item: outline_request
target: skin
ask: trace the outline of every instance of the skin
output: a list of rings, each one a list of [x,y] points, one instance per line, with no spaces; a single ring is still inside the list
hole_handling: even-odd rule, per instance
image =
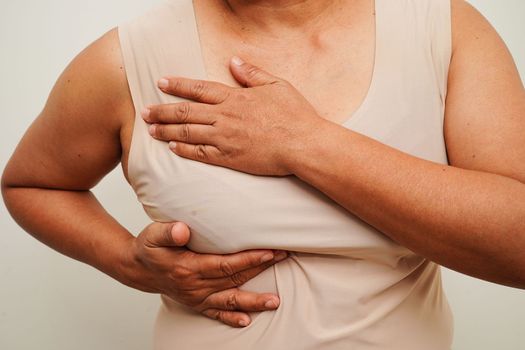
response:
[[[142,112],[144,119],[151,124],[150,133],[160,140],[170,141],[170,148],[179,156],[259,175],[294,175],[320,190],[349,211],[413,251],[451,269],[492,282],[525,289],[525,141],[525,91],[510,53],[491,25],[472,7],[464,1],[454,0],[452,4],[453,24],[453,49],[448,81],[444,133],[450,165],[439,164],[412,156],[345,128],[327,118],[303,96],[291,81],[269,73],[251,64],[233,58],[230,64],[231,75],[245,88],[233,88],[220,83],[190,80],[178,77],[167,77],[159,81],[159,88],[168,93],[196,101],[160,106],[151,106]]]
[[[116,31],[112,30],[77,56],[58,80],[44,109],[24,136],[2,175],[2,192],[6,205],[19,224],[38,239],[62,253],[93,266],[131,287],[166,294],[207,315],[236,327],[249,323],[248,315],[237,311],[274,309],[263,305],[277,296],[251,294],[232,289],[279,259],[261,264],[260,259],[271,251],[263,250],[224,256],[203,256],[183,249],[190,233],[185,225],[155,223],[145,228],[136,238],[109,215],[89,190],[121,161],[125,176],[134,113],[121,60]],[[305,126],[295,133],[283,135],[272,134],[273,142],[283,140],[282,149],[259,149],[262,155],[276,155],[260,173],[294,174],[324,191],[341,193],[332,197],[353,212],[358,203],[345,203],[349,192],[361,191],[360,197],[367,199],[360,216],[367,221],[373,221],[374,206],[388,207],[392,200],[406,197],[416,203],[422,204],[429,198],[411,195],[414,191],[399,191],[383,198],[374,197],[362,180],[368,173],[356,179],[341,179],[333,176],[367,165],[385,173],[394,165],[387,160],[372,164],[361,158],[339,159],[332,148],[319,142],[328,135],[335,145],[360,149],[355,153],[387,158],[396,152],[368,141],[359,143],[363,138],[334,127],[356,108],[366,93],[370,76],[373,47],[369,43],[372,14],[368,1],[342,2],[350,5],[344,8],[335,0],[316,16],[316,1],[267,1],[244,2],[195,2],[200,14],[201,39],[215,42],[213,32],[221,38],[228,49],[204,52],[210,78],[236,85],[225,64],[233,54],[238,54],[285,77],[292,83],[266,84],[292,97],[290,106],[270,115],[276,120],[291,115],[300,115]],[[505,70],[495,69],[495,80],[508,82],[509,86],[500,87],[512,101],[505,100],[505,110],[515,111],[523,97],[516,92],[521,86],[510,56],[493,58]],[[462,35],[464,44],[480,28],[469,29],[472,23],[481,23],[479,17],[460,2],[455,11],[455,46]],[[509,112],[502,114],[497,130],[507,130],[502,147],[515,147],[514,158],[523,159],[523,148],[512,137],[514,128],[520,131],[521,123],[508,127]],[[329,162],[300,159],[293,148],[300,136],[311,155],[322,153],[332,156]],[[476,71],[462,79],[460,75],[473,69],[458,63],[451,73],[464,83],[457,83],[467,95],[472,88],[465,83]],[[404,210],[375,221],[409,225],[408,207]],[[455,150],[450,150],[452,159],[459,164],[462,158],[461,141],[449,131],[446,144],[456,144]],[[454,60],[465,65],[477,54],[474,47],[462,53],[455,49]],[[408,169],[404,175],[416,173],[417,163],[407,155],[401,163],[395,163],[396,168]],[[517,163],[514,159],[488,163],[491,154],[504,153],[492,152],[485,150],[484,167]],[[257,104],[261,109],[277,90],[265,88]],[[512,182],[513,195],[522,196],[523,189],[506,173],[502,181]],[[342,49],[332,45],[328,38],[352,37]],[[334,58],[353,59],[355,65],[341,70]],[[325,172],[327,181],[317,184],[307,175],[317,172]],[[490,35],[491,40],[481,39],[478,44],[483,48],[501,44]],[[213,13],[222,13],[228,21],[220,27],[214,26],[218,19]],[[212,285],[210,275],[224,277],[225,285]],[[523,246],[522,236],[517,234],[510,238],[516,247]],[[391,190],[393,185],[380,183],[376,176],[374,184]],[[446,243],[455,243],[453,235],[445,231]],[[471,149],[482,150],[473,135]],[[442,215],[451,225],[455,223],[447,212]],[[395,237],[395,230],[388,226],[385,233]],[[312,110],[311,102],[318,114],[298,113]],[[489,92],[495,83],[483,82]],[[244,163],[233,156],[231,165]],[[469,132],[476,135],[480,128],[472,127]],[[519,167],[511,175],[524,175]],[[501,188],[497,188],[495,198],[501,198]],[[456,205],[467,207],[470,203],[459,201]],[[410,226],[415,236],[421,228]],[[290,39],[297,45],[291,52]],[[342,26],[343,20],[356,26]],[[257,165],[247,163],[245,171]],[[488,106],[499,112],[498,104]],[[428,212],[439,215],[431,208],[424,208]],[[513,211],[518,219],[523,212]],[[178,152],[183,149],[178,141]],[[293,53],[293,62],[287,59]],[[234,108],[237,116],[243,116]]]

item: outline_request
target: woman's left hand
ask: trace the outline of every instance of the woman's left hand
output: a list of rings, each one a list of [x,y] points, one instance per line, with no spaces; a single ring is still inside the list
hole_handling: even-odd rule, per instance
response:
[[[195,101],[150,106],[143,111],[142,115],[145,121],[150,123],[150,134],[158,140],[169,141],[169,145],[173,152],[182,157],[258,175],[277,175],[282,176],[291,174],[291,165],[298,153],[304,151],[306,143],[319,138],[322,127],[330,123],[319,115],[311,104],[288,82],[272,75],[248,63],[233,58],[230,67],[233,76],[244,88],[234,88],[221,83],[176,77],[164,78],[159,81],[159,88],[166,93]]]

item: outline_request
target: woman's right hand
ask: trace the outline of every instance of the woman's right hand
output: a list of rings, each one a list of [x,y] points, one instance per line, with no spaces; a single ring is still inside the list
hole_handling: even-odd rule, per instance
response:
[[[155,222],[147,226],[137,237],[132,239],[124,254],[124,262],[122,266],[122,279],[126,285],[147,292],[164,294],[178,302],[195,310],[206,316],[220,321],[233,327],[245,327],[252,321],[246,312],[274,310],[279,306],[279,297],[270,293],[259,294],[240,290],[237,288],[277,262],[285,259],[288,255],[286,251],[252,250],[226,255],[201,254],[193,252],[184,247],[188,243],[190,236],[190,229],[183,222],[169,223],[159,223]]]

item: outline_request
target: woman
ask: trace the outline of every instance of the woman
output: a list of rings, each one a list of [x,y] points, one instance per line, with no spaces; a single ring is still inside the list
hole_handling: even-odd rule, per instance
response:
[[[201,252],[228,253],[250,248],[292,249],[292,256],[250,281],[243,289],[278,292],[282,303],[277,311],[255,314],[251,326],[240,330],[222,327],[166,298],[157,323],[157,348],[245,348],[407,348],[444,349],[450,346],[450,316],[440,287],[439,270],[427,257],[466,273],[501,283],[523,287],[523,200],[511,205],[508,198],[524,198],[521,131],[525,106],[522,86],[512,61],[492,29],[467,4],[452,2],[453,43],[447,42],[450,17],[447,1],[358,1],[338,3],[303,2],[290,7],[270,2],[195,2],[195,8],[188,2],[175,2],[120,28],[121,48],[134,106],[119,71],[111,33],[77,59],[59,81],[45,111],[26,136],[4,174],[4,195],[14,215],[38,238],[99,268],[128,283],[158,287],[141,266],[136,240],[132,240],[97,207],[70,190],[86,190],[111,168],[120,154],[113,145],[122,142],[124,170],[149,215],[157,221],[183,220],[193,229],[190,247]],[[147,104],[181,102],[158,91],[153,81],[166,74],[221,81],[235,86],[225,64],[234,53],[270,70],[275,76],[251,68],[249,64],[231,65],[232,74],[241,83],[255,88],[230,90],[221,85],[201,83],[178,78],[163,90],[201,102],[148,108],[143,115],[149,123],[180,123],[151,128],[151,133],[160,140],[177,140],[176,154],[261,175],[295,175],[299,177],[258,177],[173,156],[165,143],[148,138],[148,127],[140,117],[130,118]],[[113,242],[93,241],[99,253],[80,249],[85,231],[30,218],[46,216],[26,200],[26,195],[50,208],[74,208],[85,223],[91,219]],[[58,193],[13,189],[17,186],[67,189]],[[95,60],[106,62],[88,75],[83,69]],[[30,151],[48,172],[24,159]],[[444,110],[448,159],[454,167],[448,167],[442,128]],[[194,9],[200,32],[188,21]],[[75,238],[61,243],[68,229],[75,231]],[[199,41],[206,50],[200,63]],[[485,115],[498,115],[497,124]],[[303,93],[304,99],[282,77]],[[105,118],[108,112],[123,118]],[[487,137],[493,140],[489,147],[483,144]],[[488,128],[492,135],[478,136]],[[38,148],[44,138],[53,140]],[[512,146],[513,154],[500,151]],[[166,46],[166,38],[178,39]],[[67,121],[69,114],[81,116]]]

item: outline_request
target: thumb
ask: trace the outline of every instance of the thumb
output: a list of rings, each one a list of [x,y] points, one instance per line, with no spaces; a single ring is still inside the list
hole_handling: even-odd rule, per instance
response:
[[[180,247],[184,246],[188,243],[190,236],[190,231],[187,225],[182,222],[168,223],[163,223],[155,222],[146,229],[145,242],[146,245],[153,248],[158,247]]]
[[[251,87],[272,84],[283,80],[249,63],[245,62],[237,56],[233,56],[231,60],[230,69],[233,76],[239,83],[247,87]]]

